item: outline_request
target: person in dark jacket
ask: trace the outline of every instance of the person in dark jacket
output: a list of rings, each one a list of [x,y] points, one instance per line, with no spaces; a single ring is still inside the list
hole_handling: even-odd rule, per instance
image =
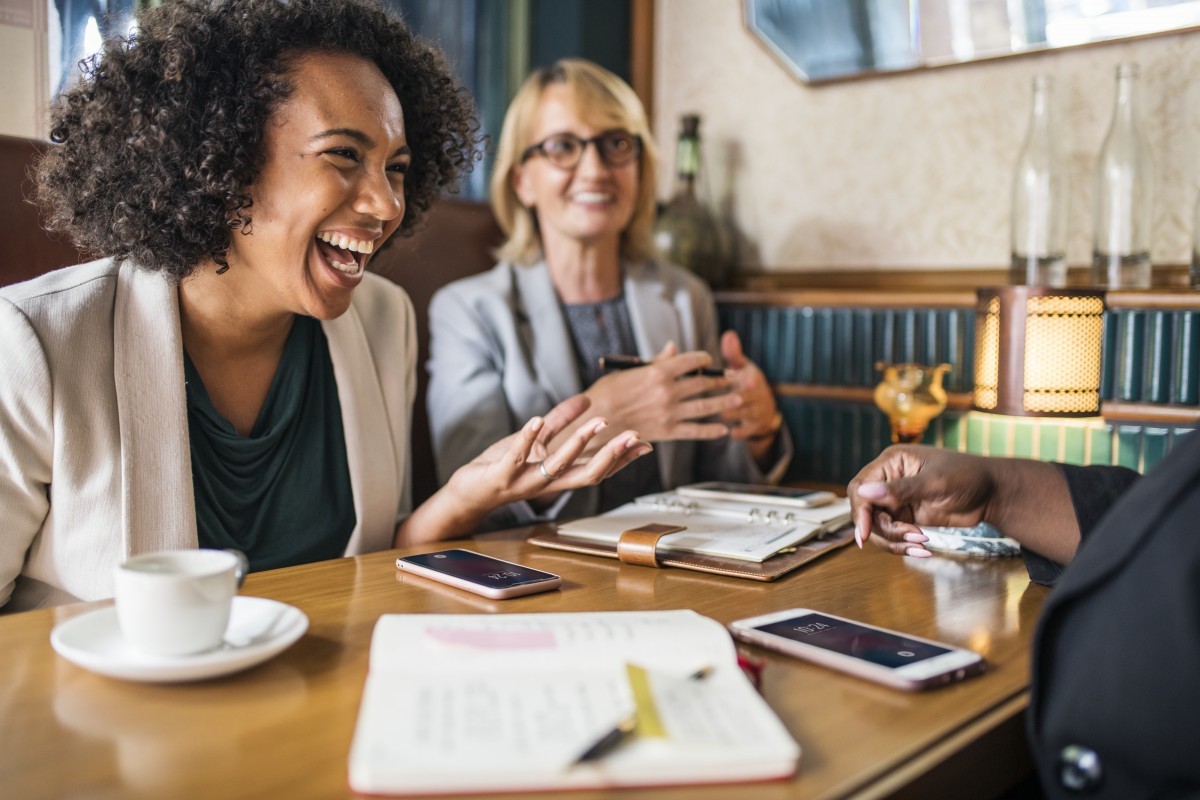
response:
[[[893,553],[927,558],[921,526],[969,526],[985,521],[1020,542],[1031,580],[1053,586],[1035,635],[1029,737],[1046,797],[1167,798],[1200,797],[1200,714],[1200,543],[1200,436],[1188,436],[1146,477],[1120,467],[1078,467],[1025,460],[988,458],[923,447],[893,446],[862,470],[848,486],[858,544],[869,538]]]

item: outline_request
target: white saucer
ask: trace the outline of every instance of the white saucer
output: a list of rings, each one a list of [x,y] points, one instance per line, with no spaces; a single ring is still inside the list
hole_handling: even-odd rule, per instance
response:
[[[309,624],[307,616],[296,607],[264,598],[235,596],[224,644],[217,649],[193,655],[171,657],[146,654],[136,650],[124,640],[118,627],[115,607],[109,606],[74,617],[55,628],[51,635],[51,645],[58,654],[79,666],[100,674],[125,680],[163,683],[199,680],[232,673],[263,662],[287,648],[303,635]]]

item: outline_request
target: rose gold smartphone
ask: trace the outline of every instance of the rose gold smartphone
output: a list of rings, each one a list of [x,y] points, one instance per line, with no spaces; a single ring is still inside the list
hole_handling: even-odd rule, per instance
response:
[[[877,627],[809,609],[797,608],[733,622],[730,629],[735,638],[899,689],[914,691],[950,683],[981,673],[986,667],[983,658],[975,652]]]
[[[827,491],[794,487],[746,484],[715,481],[679,486],[676,491],[680,495],[722,500],[733,500],[752,503],[766,501],[801,508],[811,508],[826,505],[837,499],[836,495]]]
[[[399,569],[458,588],[494,599],[504,599],[557,589],[562,585],[561,576],[462,549],[451,549],[442,551],[398,558],[396,564]]]

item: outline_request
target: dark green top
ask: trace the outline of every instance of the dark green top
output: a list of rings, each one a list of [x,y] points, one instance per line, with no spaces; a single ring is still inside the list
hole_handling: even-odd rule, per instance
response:
[[[326,339],[317,319],[297,315],[263,406],[248,437],[242,437],[215,409],[199,375],[185,351],[184,359],[190,445],[199,542],[201,548],[238,548],[248,556],[252,570],[264,570],[342,556],[356,522],[337,386]]]

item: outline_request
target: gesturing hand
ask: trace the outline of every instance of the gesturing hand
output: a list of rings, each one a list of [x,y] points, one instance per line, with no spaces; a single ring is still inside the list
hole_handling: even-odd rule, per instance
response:
[[[584,392],[592,403],[593,412],[608,419],[618,428],[634,428],[648,441],[715,439],[729,434],[728,424],[711,419],[741,404],[743,398],[729,390],[729,379],[724,376],[715,377],[691,374],[712,364],[712,356],[703,350],[678,353],[674,342],[667,344],[647,366],[613,372],[603,376]]]
[[[543,418],[534,417],[518,431],[496,442],[453,474],[447,487],[467,508],[476,509],[481,516],[498,506],[547,494],[593,485],[619,470],[638,457],[650,452],[653,447],[640,439],[636,431],[626,430],[613,437],[590,457],[580,459],[590,441],[609,425],[606,420],[595,416],[580,425],[551,451],[546,444],[582,414],[590,404],[584,395],[576,395],[560,403]]]
[[[782,419],[772,391],[761,369],[745,355],[738,335],[733,331],[726,331],[721,338],[721,351],[727,367],[727,373],[732,391],[741,397],[741,403],[722,413],[721,418],[730,426],[732,438],[769,442],[781,427]]]

